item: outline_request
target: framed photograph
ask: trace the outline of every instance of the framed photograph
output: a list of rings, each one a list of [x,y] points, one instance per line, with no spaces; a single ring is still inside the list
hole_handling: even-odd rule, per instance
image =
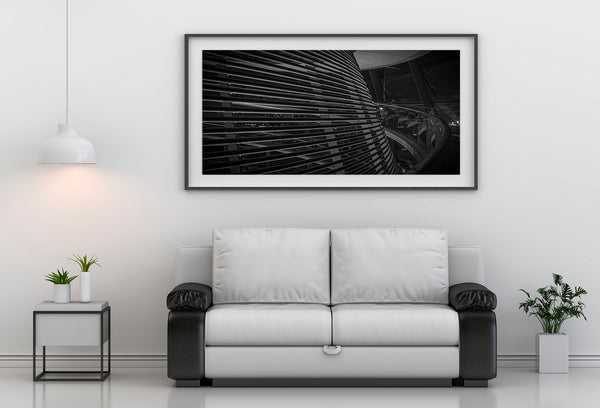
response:
[[[223,188],[393,188],[416,189],[477,189],[477,34],[361,35],[229,35],[186,34],[185,39],[185,189]]]

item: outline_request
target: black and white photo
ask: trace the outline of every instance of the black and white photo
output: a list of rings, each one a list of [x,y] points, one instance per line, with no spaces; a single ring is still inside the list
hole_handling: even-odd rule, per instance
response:
[[[467,59],[464,41],[454,43],[429,37],[405,37],[353,39],[345,37],[323,38],[324,42],[356,46],[351,49],[324,47],[313,37],[247,38],[236,43],[235,37],[214,38],[187,36],[187,104],[187,188],[226,187],[475,187],[475,55]],[[377,47],[389,44],[405,45],[395,49]],[[437,47],[415,49],[415,45],[437,45]],[[458,180],[468,184],[452,185]],[[465,82],[465,70],[471,74]]]

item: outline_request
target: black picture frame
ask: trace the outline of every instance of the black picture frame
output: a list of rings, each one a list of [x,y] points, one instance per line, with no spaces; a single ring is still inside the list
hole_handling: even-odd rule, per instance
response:
[[[185,140],[184,163],[185,190],[223,189],[309,189],[313,190],[330,189],[348,189],[352,190],[367,189],[435,190],[478,190],[478,34],[472,34],[185,34],[184,39],[184,136]],[[191,83],[190,76],[192,72],[197,72],[199,68],[196,64],[193,70],[190,66],[193,57],[191,43],[200,40],[237,40],[247,42],[253,39],[261,40],[260,47],[265,41],[306,40],[314,40],[320,38],[327,40],[333,39],[345,40],[352,39],[371,40],[375,41],[380,40],[423,39],[444,41],[448,39],[469,40],[471,52],[467,59],[473,63],[468,65],[470,70],[468,93],[471,108],[469,124],[468,122],[470,151],[469,157],[463,157],[461,152],[461,166],[463,160],[468,160],[467,166],[471,169],[466,181],[456,184],[449,184],[406,185],[402,183],[379,184],[361,183],[354,185],[347,185],[343,183],[339,185],[321,185],[314,183],[289,184],[285,182],[276,184],[246,183],[249,178],[245,175],[220,175],[216,178],[224,181],[228,177],[247,178],[233,184],[220,182],[200,183],[196,179],[211,177],[203,174],[199,176],[194,172],[189,172],[193,161],[197,164],[198,159],[189,159],[192,151],[191,141],[197,134],[191,135],[190,121],[193,116],[190,112],[191,107],[190,98],[194,92],[202,94],[202,89],[190,90]],[[390,176],[386,175],[373,176],[366,177],[407,177],[407,175]],[[324,177],[318,175],[296,176],[309,178]],[[350,177],[346,175],[338,175],[332,177]],[[433,177],[443,177],[447,175],[433,175]],[[461,102],[464,96],[461,89]]]

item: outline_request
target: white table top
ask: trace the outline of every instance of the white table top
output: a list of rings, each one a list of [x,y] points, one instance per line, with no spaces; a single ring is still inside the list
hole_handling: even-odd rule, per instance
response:
[[[98,301],[93,301],[86,303],[77,302],[63,303],[55,303],[52,301],[44,301],[35,306],[37,307],[33,310],[38,311],[51,312],[55,311],[59,312],[68,311],[101,311],[108,307],[109,302],[106,300],[102,300]]]

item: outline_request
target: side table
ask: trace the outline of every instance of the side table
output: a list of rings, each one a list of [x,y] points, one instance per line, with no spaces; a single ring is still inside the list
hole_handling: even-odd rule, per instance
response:
[[[46,301],[37,305],[33,312],[33,381],[103,381],[109,376],[111,369],[111,309],[107,301],[94,301],[87,303],[74,302],[63,304],[58,304],[51,301]],[[85,346],[99,347],[100,371],[47,370],[47,361],[46,348],[50,346]],[[42,371],[38,374],[36,365],[37,355],[37,347],[42,347]],[[107,369],[105,369],[105,346],[108,342],[107,359]]]

